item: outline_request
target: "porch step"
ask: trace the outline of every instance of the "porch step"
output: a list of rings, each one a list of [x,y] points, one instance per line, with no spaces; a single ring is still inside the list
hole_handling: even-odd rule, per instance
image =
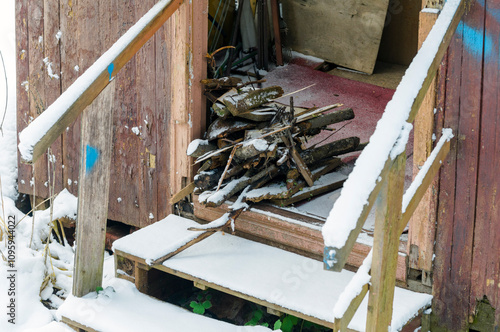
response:
[[[135,263],[135,268],[143,272],[134,271],[136,276],[152,268],[160,270],[193,281],[197,284],[228,293],[265,306],[271,309],[296,316],[329,327],[333,327],[333,308],[345,287],[355,273],[345,270],[339,273],[325,271],[321,262],[276,248],[228,234],[216,233],[195,244],[160,264],[148,266],[146,262],[152,262],[174,250],[199,235],[186,229],[195,225],[195,221],[171,215],[165,219],[116,241],[113,246],[116,255],[126,257]],[[396,330],[401,328],[423,308],[429,305],[432,299],[430,295],[417,293],[397,287],[395,293],[392,329]],[[364,331],[366,323],[367,301],[367,296],[348,327],[357,331]],[[122,271],[117,271],[117,275],[127,278]]]
[[[160,301],[139,292],[132,283],[125,280],[113,278],[108,284],[113,288],[107,288],[98,294],[91,293],[81,299],[73,296],[68,297],[59,309],[58,314],[62,315],[62,322],[74,328],[92,332],[154,331],[177,332],[270,332],[270,329],[263,327],[238,326],[193,313],[171,304]]]

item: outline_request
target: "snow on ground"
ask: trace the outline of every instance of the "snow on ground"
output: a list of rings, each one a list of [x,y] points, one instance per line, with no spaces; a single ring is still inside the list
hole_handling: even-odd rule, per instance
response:
[[[16,140],[16,76],[15,55],[14,0],[3,0],[0,6],[0,45],[0,49],[5,65],[5,72],[0,60],[0,125],[3,121],[2,129],[0,132],[0,179],[2,183],[1,187],[3,195],[14,199],[17,197],[16,182],[17,177]],[[7,75],[9,84],[6,85],[5,76]],[[6,86],[9,90],[6,96]],[[5,107],[8,100],[7,110]]]

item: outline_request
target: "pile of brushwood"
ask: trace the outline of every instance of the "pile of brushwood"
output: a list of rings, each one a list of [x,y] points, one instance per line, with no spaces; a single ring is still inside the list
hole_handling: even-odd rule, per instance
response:
[[[268,200],[282,206],[293,203],[341,186],[346,177],[333,172],[329,178],[323,177],[341,165],[341,160],[336,156],[359,150],[359,137],[351,137],[338,140],[319,146],[306,147],[308,139],[323,130],[329,130],[328,125],[354,119],[353,109],[341,109],[341,104],[309,108],[297,107],[293,105],[293,97],[290,98],[290,106],[273,101],[285,96],[281,87],[277,86],[256,89],[250,84],[243,84],[238,78],[226,77],[227,78],[204,80],[206,94],[213,103],[212,109],[217,116],[208,129],[203,139],[196,139],[189,145],[187,155],[196,158],[195,163],[201,165],[194,181],[195,193],[199,194],[198,201],[210,207],[217,207],[241,191],[238,201],[255,202]]]

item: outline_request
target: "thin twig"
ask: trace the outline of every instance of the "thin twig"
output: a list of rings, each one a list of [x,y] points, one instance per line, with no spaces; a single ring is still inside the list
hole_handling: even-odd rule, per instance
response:
[[[237,146],[234,146],[234,147],[230,155],[226,164],[226,166],[219,180],[216,192],[218,192],[221,186],[230,165],[234,156]]]
[[[320,144],[328,139],[335,134],[336,134],[340,131],[346,126],[350,124],[353,121],[350,121],[348,122],[342,126],[337,130],[334,131],[324,139],[319,142],[316,143],[310,147],[310,149],[314,149],[318,144]]]
[[[316,85],[316,83],[314,83],[308,86],[295,91],[289,93],[274,99],[269,100],[269,101],[273,101],[281,98],[289,96],[302,91],[312,87]]]
[[[29,215],[27,214],[34,212],[35,210],[36,209],[54,197],[50,197],[46,199],[38,204],[34,207],[26,214],[21,218],[15,226],[17,227],[20,223],[23,220]]]

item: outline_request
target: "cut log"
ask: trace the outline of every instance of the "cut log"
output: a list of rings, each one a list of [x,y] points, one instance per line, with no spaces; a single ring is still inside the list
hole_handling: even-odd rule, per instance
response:
[[[233,116],[237,116],[243,113],[246,113],[253,109],[254,109],[263,104],[267,103],[271,100],[281,97],[283,94],[283,89],[278,86],[273,86],[265,88],[254,90],[240,94],[228,95],[222,100]]]
[[[263,170],[252,176],[250,175],[252,172],[250,169],[243,177],[234,180],[230,182],[223,188],[217,192],[213,193],[207,197],[203,197],[200,194],[200,203],[204,203],[209,207],[215,207],[219,206],[226,201],[226,200],[242,190],[249,185],[253,183],[262,179],[270,174],[278,171],[278,169],[275,165],[271,165],[271,166]]]
[[[309,199],[315,196],[328,192],[335,190],[341,187],[347,178],[348,177],[340,173],[335,172],[333,173],[329,173],[320,177],[318,180],[316,180],[314,185],[309,187],[305,186],[288,198],[271,200],[271,203],[275,204],[282,207],[298,202]]]
[[[257,109],[250,112],[239,114],[238,117],[258,122],[264,122],[269,121],[273,118],[277,111],[273,108],[263,108],[261,109]]]
[[[264,152],[267,152],[269,148],[269,144],[266,140],[261,138],[256,138],[258,139],[253,139],[248,141],[244,143],[239,147],[237,149],[234,157],[236,162],[241,162],[259,155]]]
[[[206,90],[210,90],[229,89],[237,87],[241,82],[242,84],[242,79],[237,77],[222,77],[224,78],[214,79],[202,79],[201,82],[204,86]]]
[[[354,118],[354,114],[353,110],[349,108],[350,109],[341,110],[319,116],[314,116],[307,120],[302,121],[296,125],[296,132],[299,128],[301,132],[303,132],[312,129],[325,127],[329,125],[345,121],[350,120]]]
[[[217,118],[209,127],[207,130],[206,136],[209,141],[219,138],[227,137],[230,134],[239,131],[254,128],[256,125],[250,122],[242,120],[229,119]]]
[[[301,156],[305,162],[308,165],[320,160],[334,156],[341,155],[350,152],[355,151],[359,144],[360,140],[358,137],[351,137],[342,139],[316,148],[307,150],[302,152]]]
[[[224,169],[221,167],[219,167],[212,170],[204,171],[198,173],[194,178],[194,183],[195,187],[204,190],[210,189],[214,187],[218,183],[220,176],[221,176]]]
[[[298,180],[293,182],[293,186],[291,188],[287,188],[287,184],[284,182],[274,183],[267,187],[249,191],[246,196],[247,201],[255,202],[259,202],[266,199],[281,199],[279,200],[287,199],[291,197],[306,186],[306,182],[303,180]],[[335,160],[330,163],[317,169],[312,172],[312,177],[315,182],[318,179],[323,175],[333,170],[339,166],[338,162]]]
[[[187,155],[191,157],[197,158],[205,154],[210,151],[216,150],[217,146],[216,145],[211,143],[207,140],[195,139],[189,145],[187,151]]]

